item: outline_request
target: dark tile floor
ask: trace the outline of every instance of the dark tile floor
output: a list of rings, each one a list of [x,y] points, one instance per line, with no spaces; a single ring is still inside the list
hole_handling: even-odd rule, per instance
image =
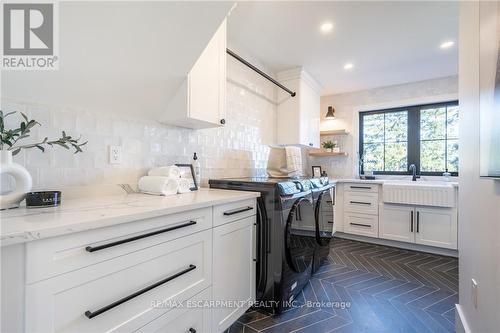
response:
[[[299,305],[279,315],[271,316],[260,310],[251,309],[236,322],[228,331],[232,332],[309,332],[313,333],[330,332],[402,332],[406,333],[441,332],[454,332],[455,305],[458,301],[458,260],[453,258],[335,238],[332,243],[329,260],[313,277],[297,299]],[[309,306],[314,302],[325,301],[323,307]]]

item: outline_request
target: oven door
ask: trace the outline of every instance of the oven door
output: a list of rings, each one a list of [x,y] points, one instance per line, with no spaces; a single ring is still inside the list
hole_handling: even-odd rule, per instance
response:
[[[297,225],[305,223],[306,219],[308,220],[310,224],[314,225],[314,209],[310,200],[306,197],[303,197],[296,200],[291,207],[286,218],[285,239],[285,255],[288,266],[294,271],[298,273],[306,271],[311,265],[313,260],[314,252],[316,246],[314,237],[300,229],[293,227]]]

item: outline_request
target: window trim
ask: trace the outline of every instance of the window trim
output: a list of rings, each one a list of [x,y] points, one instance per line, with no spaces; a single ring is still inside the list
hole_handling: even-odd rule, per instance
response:
[[[426,108],[436,108],[444,106],[459,106],[459,100],[451,100],[442,102],[405,106],[390,108],[359,112],[359,135],[358,146],[359,168],[360,175],[364,175],[364,163],[362,163],[363,145],[364,132],[363,121],[365,115],[382,114],[405,111],[408,112],[407,124],[408,128],[407,137],[407,164],[408,170],[410,165],[415,164],[417,168],[417,174],[424,176],[442,176],[443,172],[421,172],[420,169],[420,110]],[[374,171],[374,174],[379,175],[411,175],[411,171],[407,170],[408,171]],[[448,138],[446,130],[444,142],[447,143]],[[458,172],[450,172],[452,176],[458,176]],[[445,161],[447,161],[447,147],[445,150]]]

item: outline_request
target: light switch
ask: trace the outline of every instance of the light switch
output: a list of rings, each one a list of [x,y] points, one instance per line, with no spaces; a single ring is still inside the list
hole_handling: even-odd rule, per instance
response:
[[[478,304],[478,284],[475,279],[471,279],[471,293],[472,301],[474,305],[474,309],[475,307],[477,310]]]

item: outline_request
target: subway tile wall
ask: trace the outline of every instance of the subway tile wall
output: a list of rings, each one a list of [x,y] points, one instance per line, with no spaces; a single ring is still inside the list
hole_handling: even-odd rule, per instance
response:
[[[72,107],[42,105],[2,99],[2,111],[20,111],[43,124],[32,131],[33,135],[26,142],[34,142],[45,137],[56,138],[63,129],[72,136],[79,136],[88,141],[83,153],[75,155],[61,147],[48,148],[44,154],[36,149],[26,150],[14,157],[15,162],[24,165],[33,177],[33,185],[35,189],[51,189],[72,186],[90,186],[94,185],[128,183],[133,184],[152,167],[177,163],[191,163],[194,151],[198,154],[202,168],[202,178],[204,186],[210,178],[264,175],[269,151],[268,144],[272,144],[275,138],[276,108],[276,89],[272,84],[228,56],[227,103],[227,122],[224,127],[200,130],[187,129],[136,118],[125,118],[119,115],[96,114],[91,111]],[[110,145],[121,145],[123,152],[123,162],[119,165],[111,165],[108,161],[108,150]],[[7,127],[19,122],[21,118],[13,115],[8,118]]]

